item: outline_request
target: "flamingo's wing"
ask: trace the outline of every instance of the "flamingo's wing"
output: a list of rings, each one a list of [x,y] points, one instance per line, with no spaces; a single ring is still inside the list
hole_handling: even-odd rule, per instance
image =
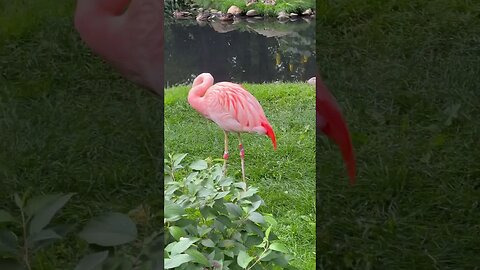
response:
[[[209,117],[220,126],[227,131],[242,132],[252,132],[266,133],[261,122],[267,121],[263,110],[261,106],[254,96],[244,89],[240,85],[226,82],[218,83],[209,88],[206,96],[209,106]]]

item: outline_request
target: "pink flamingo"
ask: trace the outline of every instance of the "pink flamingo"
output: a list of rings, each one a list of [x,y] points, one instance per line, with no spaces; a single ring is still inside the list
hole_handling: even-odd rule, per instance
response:
[[[77,0],[75,15],[75,27],[83,40],[91,49],[119,71],[125,77],[159,96],[163,96],[163,7],[164,1],[156,0]]]
[[[240,132],[257,133],[263,135],[267,135],[272,141],[274,149],[276,149],[276,140],[274,132],[261,106],[255,97],[240,85],[228,82],[221,82],[214,85],[214,79],[212,75],[208,73],[202,73],[196,77],[190,90],[188,96],[188,101],[191,106],[205,117],[213,121],[224,130],[225,140],[223,172],[226,173],[228,154],[228,132],[234,132],[238,135],[242,174],[243,181],[245,181],[244,157],[245,153],[241,139]]]

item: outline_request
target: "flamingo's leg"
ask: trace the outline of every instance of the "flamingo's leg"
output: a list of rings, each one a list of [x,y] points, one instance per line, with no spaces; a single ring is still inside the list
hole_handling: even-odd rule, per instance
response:
[[[241,161],[242,177],[242,178],[245,183],[245,175],[244,160],[244,156],[245,154],[241,139],[240,134],[241,133],[238,133],[239,145],[240,155]]]
[[[223,170],[223,174],[226,175],[227,167],[227,160],[229,156],[228,155],[228,134],[225,130],[224,133],[225,137],[224,141],[225,145],[223,157],[224,161]]]

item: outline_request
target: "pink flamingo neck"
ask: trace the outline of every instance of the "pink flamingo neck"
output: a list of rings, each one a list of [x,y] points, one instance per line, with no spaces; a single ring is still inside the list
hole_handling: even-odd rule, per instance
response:
[[[212,75],[208,73],[203,73],[196,77],[194,81],[191,89],[189,92],[188,97],[188,101],[194,109],[195,109],[203,114],[205,114],[205,109],[206,109],[202,101],[203,97],[208,89],[209,88],[213,85],[214,79]]]

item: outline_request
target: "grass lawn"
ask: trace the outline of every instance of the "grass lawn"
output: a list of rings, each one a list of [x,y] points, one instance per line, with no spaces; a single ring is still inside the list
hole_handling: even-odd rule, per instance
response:
[[[319,269],[477,269],[480,264],[480,147],[480,78],[480,3],[476,1],[354,1],[343,0],[317,2],[317,58],[323,78],[342,106],[351,129],[358,159],[358,184],[352,188],[345,185],[343,172],[337,169],[341,162],[336,149],[322,139],[318,146],[317,250]]]
[[[275,152],[269,137],[252,134],[243,134],[242,139],[245,150],[245,163],[247,183],[260,188],[259,194],[264,200],[267,206],[259,209],[262,213],[272,213],[279,223],[274,231],[293,253],[295,258],[294,265],[302,269],[315,269],[315,202],[314,198],[315,176],[315,129],[314,106],[314,88],[306,83],[266,84],[244,85],[260,102],[276,134],[278,147]],[[165,153],[188,153],[185,164],[198,159],[213,158],[221,158],[224,150],[224,133],[216,124],[205,119],[192,108],[187,101],[188,87],[166,88],[165,103]],[[238,153],[238,139],[232,133],[229,138],[229,148],[230,156],[228,173],[237,179],[241,179],[240,159]]]
[[[159,176],[162,159],[162,113],[160,100],[123,79],[89,52],[81,42],[73,27],[73,2],[28,0],[30,1],[4,1],[0,4],[2,28],[4,16],[9,18],[8,28],[3,28],[0,44],[0,162],[0,209],[6,209],[13,214],[19,214],[12,199],[14,193],[29,190],[35,195],[60,192],[64,193],[73,192],[77,193],[58,216],[59,220],[73,225],[73,232],[78,232],[89,218],[109,209],[126,213],[144,202],[158,210],[163,203],[160,193],[161,180]],[[86,243],[80,240],[72,233],[68,239],[62,240],[41,254],[33,265],[33,269],[72,269],[86,251]],[[158,222],[147,227],[162,224]]]

